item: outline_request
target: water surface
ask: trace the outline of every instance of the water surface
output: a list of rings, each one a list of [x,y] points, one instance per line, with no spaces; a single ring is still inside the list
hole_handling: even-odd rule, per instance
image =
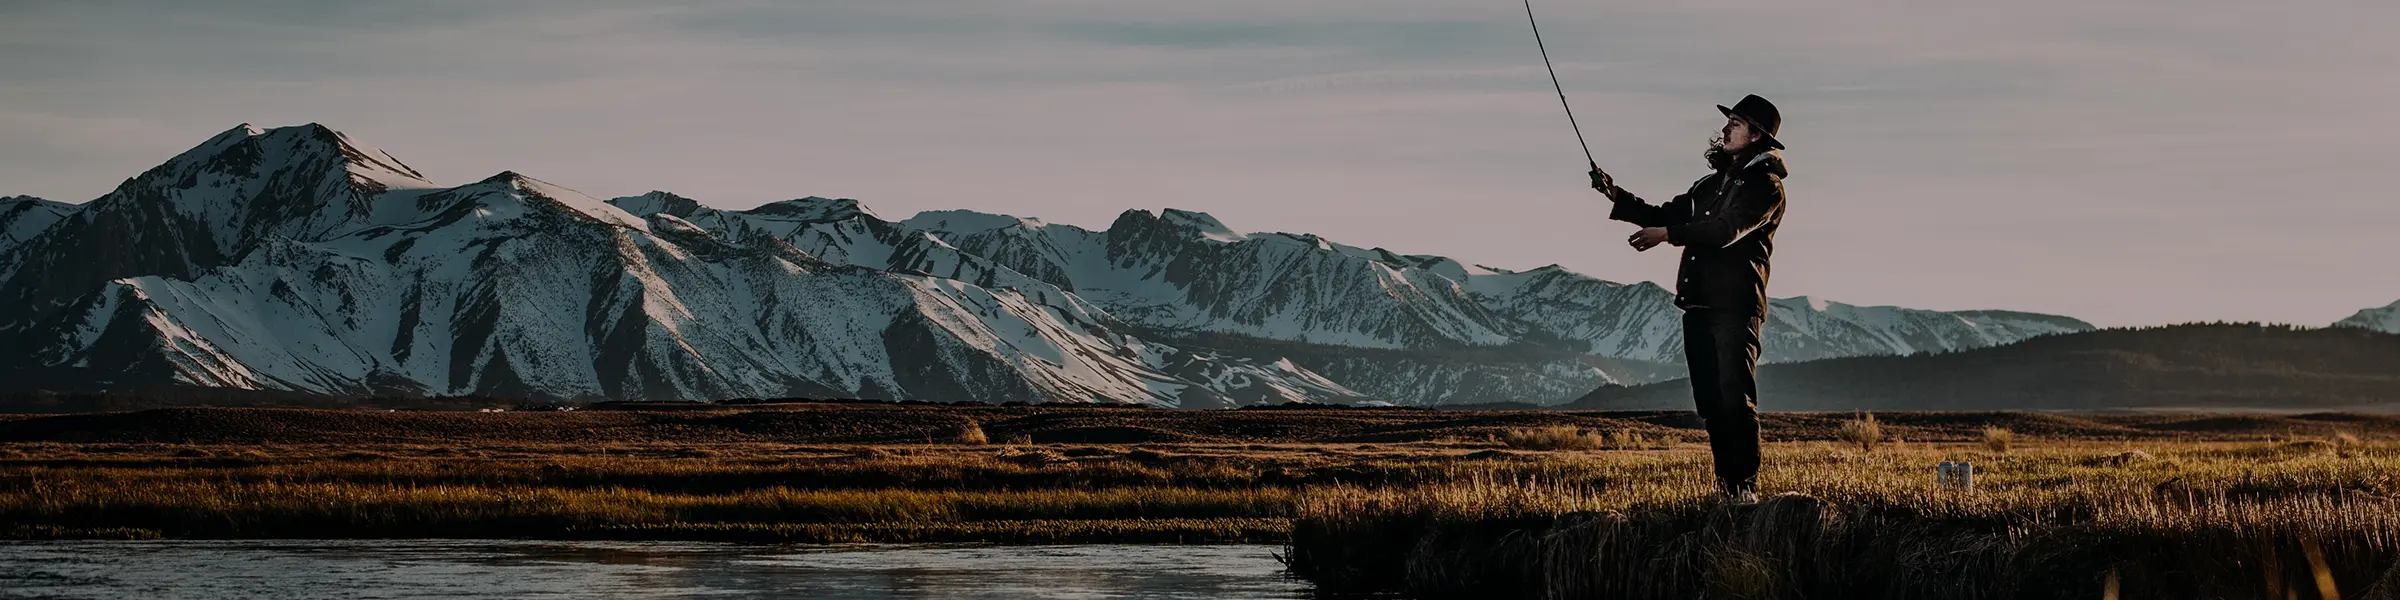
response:
[[[1273,546],[1068,545],[1064,546],[857,545],[811,546],[692,543],[411,540],[269,541],[110,541],[0,542],[0,598],[304,599],[539,598],[842,598],[846,599],[1107,598],[1308,598],[1307,585],[1284,576]]]

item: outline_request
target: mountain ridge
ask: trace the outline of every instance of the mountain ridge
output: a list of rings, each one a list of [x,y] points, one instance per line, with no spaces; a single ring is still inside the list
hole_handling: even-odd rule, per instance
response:
[[[391,154],[317,124],[227,130],[81,206],[14,200],[0,206],[40,231],[0,248],[0,309],[0,368],[98,389],[192,386],[347,393],[506,394],[564,398],[663,399],[806,396],[1113,402],[1201,408],[1292,401],[1427,404],[1466,401],[1561,402],[1597,385],[1664,378],[1681,352],[1668,291],[1649,283],[1611,283],[1553,265],[1519,272],[1339,243],[1312,234],[1242,232],[1201,211],[1129,209],[1100,231],[1023,217],[951,209],[887,220],[856,200],[812,196],[730,211],[664,191],[604,200],[510,170],[461,186],[438,186]],[[1797,300],[1776,300],[1767,335],[1768,361],[1953,350],[2090,327],[2074,318],[1995,311],[1951,313]]]

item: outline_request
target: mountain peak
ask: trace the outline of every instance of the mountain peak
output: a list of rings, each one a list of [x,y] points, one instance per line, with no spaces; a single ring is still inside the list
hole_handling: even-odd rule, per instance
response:
[[[306,165],[310,168],[343,169],[353,183],[372,193],[392,189],[435,187],[420,173],[383,150],[356,141],[346,134],[321,124],[313,123],[263,129],[248,123],[243,123],[220,133],[171,159],[159,168],[188,173],[214,171],[225,175],[242,176],[260,176],[262,170],[278,170],[288,165]]]
[[[1208,213],[1170,208],[1164,208],[1160,214],[1160,220],[1166,224],[1180,228],[1186,228],[1199,233],[1204,236],[1221,241],[1235,241],[1245,236],[1243,233],[1233,230]]]
[[[1789,308],[1820,312],[1832,310],[1836,307],[1848,307],[1849,305],[1803,295],[1799,296],[1769,300],[1773,304],[1779,304]]]
[[[923,211],[901,223],[912,229],[925,229],[943,232],[958,233],[1016,228],[1030,230],[1038,230],[1048,225],[1039,219],[967,210]]]
[[[1148,232],[1141,235],[1161,234],[1174,239],[1206,239],[1222,242],[1235,242],[1247,239],[1249,235],[1232,230],[1213,217],[1205,213],[1168,208],[1155,215],[1146,209],[1130,209],[1122,212],[1109,228],[1112,233],[1139,231]],[[1314,240],[1303,240],[1304,243],[1314,243]]]
[[[58,221],[73,213],[80,206],[46,200],[30,196],[0,197],[0,255],[46,230]]]
[[[580,192],[510,170],[488,177],[472,185],[497,188],[521,198],[538,200],[577,216],[600,222],[633,229],[648,231],[648,222],[611,203],[598,200]]]
[[[862,216],[880,219],[875,214],[853,199],[837,199],[814,196],[771,203],[741,212],[748,214],[776,217],[811,222],[824,222],[845,220]]]
[[[638,196],[621,197],[612,199],[607,202],[636,216],[646,217],[651,215],[664,214],[682,218],[688,218],[706,208],[695,200],[669,192],[655,190]]]
[[[2396,334],[2400,334],[2400,300],[2386,306],[2362,310],[2350,317],[2335,324],[2337,326],[2354,327]]]

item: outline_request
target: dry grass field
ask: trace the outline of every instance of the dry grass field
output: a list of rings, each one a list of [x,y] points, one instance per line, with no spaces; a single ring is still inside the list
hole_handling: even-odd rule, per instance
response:
[[[576,538],[824,542],[865,541],[1287,543],[1292,570],[1330,591],[1442,596],[1677,598],[2094,598],[2112,587],[2124,598],[2367,598],[2400,590],[2400,418],[2372,415],[1878,413],[1870,429],[1857,414],[1772,414],[1763,505],[1722,507],[1707,497],[1705,444],[1689,414],[1290,409],[1191,412],[1113,408],[797,404],[733,408],[685,407],[502,413],[199,409],[0,418],[0,537],[348,538],[353,537]],[[1978,470],[1975,492],[1935,489],[1932,463],[1972,459]]]

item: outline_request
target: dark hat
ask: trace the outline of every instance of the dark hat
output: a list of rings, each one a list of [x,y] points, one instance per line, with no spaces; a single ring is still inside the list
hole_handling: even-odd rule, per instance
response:
[[[1781,121],[1780,112],[1771,102],[1757,95],[1747,95],[1731,108],[1721,105],[1716,107],[1727,116],[1744,119],[1763,134],[1764,142],[1774,149],[1786,148],[1776,137]]]

